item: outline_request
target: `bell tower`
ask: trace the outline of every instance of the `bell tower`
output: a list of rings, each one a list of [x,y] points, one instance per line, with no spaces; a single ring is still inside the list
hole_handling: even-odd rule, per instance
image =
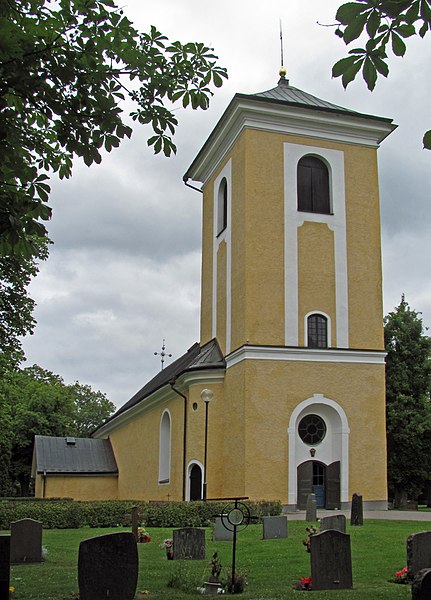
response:
[[[377,147],[395,128],[392,120],[349,110],[320,99],[290,85],[282,71],[277,87],[254,95],[236,94],[184,177],[202,183],[203,205],[201,345],[216,337],[227,362],[224,389],[225,409],[235,416],[227,423],[222,451],[241,473],[241,491],[225,472],[223,493],[241,493],[254,498],[279,498],[290,506],[302,507],[309,492],[319,493],[320,506],[334,507],[346,506],[353,490],[361,492],[369,504],[381,507],[386,505],[386,469],[384,361],[379,193],[378,188]]]

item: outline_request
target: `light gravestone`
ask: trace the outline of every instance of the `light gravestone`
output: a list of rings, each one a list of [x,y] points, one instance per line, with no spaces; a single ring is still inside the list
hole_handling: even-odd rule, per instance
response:
[[[283,515],[278,516],[269,516],[263,517],[263,540],[271,539],[288,538],[288,524],[287,517]]]
[[[429,569],[424,569],[418,572],[415,577],[412,584],[412,600],[431,600],[431,568]]]
[[[363,526],[363,500],[361,495],[354,493],[352,497],[351,507],[351,511],[350,526]]]
[[[10,560],[12,564],[42,562],[42,522],[31,519],[23,519],[11,523],[10,527],[11,531]]]
[[[233,538],[233,531],[227,529],[223,524],[221,517],[216,517],[214,526],[213,535],[213,541],[228,541],[232,542]]]
[[[174,530],[173,535],[173,556],[174,560],[205,560],[205,530],[203,529],[188,527],[190,528],[185,528]]]
[[[313,590],[348,589],[352,588],[352,569],[350,539],[349,535],[333,530],[328,530],[310,536],[311,558],[311,574],[313,585]]]
[[[338,515],[333,515],[321,518],[320,521],[320,531],[333,530],[339,531],[346,534],[346,517],[342,514]]]
[[[431,568],[431,531],[427,531],[418,533],[408,536],[407,543],[407,558],[408,576],[410,580],[414,579],[417,573],[421,570]]]
[[[80,545],[78,563],[78,580],[80,600],[133,600],[136,590],[138,575],[138,556],[137,545],[131,532],[116,533],[98,536],[85,540]]]
[[[307,496],[306,509],[306,513],[305,520],[308,522],[315,522],[317,519],[317,511],[316,498],[315,494],[310,494]]]
[[[0,535],[0,600],[9,600],[10,572],[10,535]]]

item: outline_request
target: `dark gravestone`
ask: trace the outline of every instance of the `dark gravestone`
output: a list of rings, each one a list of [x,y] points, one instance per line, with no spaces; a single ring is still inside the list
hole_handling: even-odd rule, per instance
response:
[[[42,522],[31,519],[23,519],[18,521],[12,522],[10,526],[11,532],[10,563],[33,563],[42,561]]]
[[[0,600],[9,600],[10,573],[10,535],[0,535]]]
[[[418,533],[408,536],[407,543],[407,558],[408,576],[410,580],[414,579],[417,573],[421,570],[431,568],[431,531],[427,531]]]
[[[213,541],[233,541],[233,531],[227,529],[223,524],[221,517],[216,517],[214,526],[213,535]]]
[[[305,520],[308,522],[315,522],[317,519],[317,511],[316,498],[315,494],[310,494],[307,496],[306,509],[306,513]]]
[[[196,560],[205,560],[205,529],[193,528],[191,527],[174,530],[173,535],[173,554],[174,560],[181,560],[185,559]]]
[[[269,516],[263,517],[263,539],[269,539],[288,538],[288,525],[287,516]]]
[[[78,568],[78,580],[80,600],[133,600],[136,590],[138,574],[138,555],[137,546],[133,534],[129,532],[121,532],[94,537],[81,542],[79,549]]]
[[[135,506],[133,506],[131,512],[131,513],[132,532],[135,538],[135,541],[138,542],[138,529],[140,521],[140,514],[139,507]]]
[[[412,600],[431,600],[431,568],[421,570],[417,573],[413,581],[412,586]]]
[[[363,501],[362,496],[355,493],[352,497],[351,507],[351,511],[350,526],[363,526]]]
[[[346,534],[346,517],[342,514],[338,515],[333,515],[321,518],[320,521],[320,531],[332,530],[336,530]]]
[[[311,574],[313,586],[313,590],[348,589],[352,588],[352,569],[350,539],[349,535],[333,530],[328,530],[310,536],[311,556]]]

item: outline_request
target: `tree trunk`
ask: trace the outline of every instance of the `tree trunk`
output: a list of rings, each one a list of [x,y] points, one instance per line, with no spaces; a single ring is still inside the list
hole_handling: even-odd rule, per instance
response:
[[[400,510],[405,510],[407,507],[407,501],[408,499],[406,490],[402,488],[397,488],[395,489],[394,500],[394,508]]]

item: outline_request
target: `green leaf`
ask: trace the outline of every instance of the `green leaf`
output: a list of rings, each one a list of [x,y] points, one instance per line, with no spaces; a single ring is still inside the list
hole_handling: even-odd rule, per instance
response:
[[[369,90],[372,91],[375,87],[376,82],[377,78],[377,73],[376,68],[369,57],[366,57],[364,62],[362,71],[363,77],[366,83]]]
[[[361,14],[353,21],[348,25],[344,31],[343,39],[347,45],[359,37],[363,31],[364,28],[367,21],[367,14]]]
[[[364,58],[358,58],[356,62],[352,64],[349,68],[344,71],[342,78],[342,83],[344,88],[346,89],[349,83],[354,80],[361,67],[364,60]]]
[[[412,36],[416,34],[416,31],[414,25],[402,24],[396,28],[396,32],[404,38],[407,38]]]
[[[341,76],[350,68],[355,64],[357,60],[357,56],[351,56],[342,59],[337,62],[332,68],[332,77],[336,78],[337,77]]]
[[[431,150],[431,130],[429,130],[424,134],[423,139],[423,145],[425,149]]]
[[[359,4],[356,2],[349,2],[339,7],[336,14],[336,20],[345,25],[349,25],[362,13],[370,7]]]
[[[387,64],[380,57],[376,55],[372,55],[371,59],[378,72],[385,77],[387,77],[389,73],[389,68]]]
[[[366,26],[367,32],[370,38],[374,38],[379,28],[381,23],[381,19],[379,13],[375,10],[371,12],[371,13]]]
[[[392,37],[391,35],[392,45],[392,49],[395,55],[398,56],[404,56],[404,55],[406,51],[406,45],[399,35],[398,37],[398,35],[393,31],[392,32]]]

